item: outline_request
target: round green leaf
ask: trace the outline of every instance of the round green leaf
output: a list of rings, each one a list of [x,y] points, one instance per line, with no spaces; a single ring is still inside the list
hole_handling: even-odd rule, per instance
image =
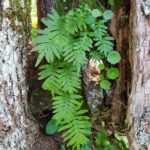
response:
[[[121,58],[120,54],[116,51],[110,51],[112,52],[108,53],[107,60],[109,62],[112,64],[116,64],[120,62]]]
[[[47,123],[46,128],[46,133],[47,135],[51,135],[57,132],[59,128],[59,127],[56,122],[55,120],[51,120]]]
[[[94,9],[94,11],[93,9],[91,13],[92,15],[92,16],[96,18],[102,16],[102,14],[98,9]]]
[[[95,24],[96,18],[95,20],[95,16],[94,18],[91,14],[86,20],[86,22],[90,25]]]
[[[106,10],[103,15],[104,19],[106,20],[110,20],[113,16],[113,12],[110,10]]]
[[[101,70],[103,70],[105,67],[105,65],[103,64],[99,64],[98,68]]]
[[[119,69],[117,68],[111,68],[109,69],[108,69],[107,73],[107,77],[112,80],[114,80],[119,77]]]
[[[100,82],[100,86],[101,88],[106,90],[110,89],[111,84],[110,83],[108,80],[102,80],[104,81]]]

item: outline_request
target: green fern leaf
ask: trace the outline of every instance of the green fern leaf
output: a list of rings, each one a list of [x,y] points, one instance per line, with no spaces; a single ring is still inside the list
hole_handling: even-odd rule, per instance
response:
[[[57,96],[53,98],[54,102],[53,101],[53,106],[54,112],[53,110],[54,116],[52,117],[56,120],[57,120],[58,123],[61,123],[61,121],[66,120],[64,121],[70,122],[74,116],[76,112],[76,107],[80,105],[81,102],[79,102],[79,99],[83,98],[82,97],[78,95],[66,93],[63,94],[58,96]]]
[[[80,150],[81,146],[82,146],[88,143],[89,141],[88,137],[91,133],[92,132],[88,129],[90,129],[91,125],[88,121],[89,119],[90,118],[84,115],[87,111],[85,110],[78,110],[78,111],[73,118],[72,121],[65,125],[60,129],[60,131],[64,130],[68,129],[67,130],[62,136],[66,142],[67,141],[69,140],[68,145],[69,146],[73,146],[73,150],[74,149]]]
[[[36,33],[42,35],[47,35],[52,31],[48,28],[47,28],[40,30],[41,29],[36,30]]]
[[[88,33],[83,33],[81,37],[77,40],[78,41],[74,43],[74,48],[73,46],[74,49],[84,51],[82,50],[86,51],[90,51],[90,50],[92,47],[93,42],[91,38],[86,34]]]
[[[63,57],[64,55],[64,60],[65,60],[70,63],[71,63],[75,66],[76,66],[78,73],[80,70],[81,66],[87,63],[87,60],[85,51],[80,49],[73,49],[76,48],[73,44],[71,44],[75,42],[71,42],[69,43],[68,44],[64,49],[63,52],[64,52]]]
[[[44,19],[42,19],[42,23],[45,25],[52,31],[58,30],[60,28],[59,25],[61,21],[61,17],[59,15],[55,10],[52,10],[50,14],[48,14],[48,18]]]
[[[92,27],[94,31],[94,36],[99,39],[101,40],[103,36],[105,36],[106,35],[108,31],[107,32],[108,28],[105,24],[106,22],[106,20],[100,20],[96,25]]]
[[[81,8],[79,8],[75,11],[71,10],[71,12],[70,10],[66,17],[66,31],[69,33],[73,34],[79,30],[80,30],[82,31],[87,29],[86,20],[87,14],[84,12],[83,11]]]
[[[107,55],[111,50],[112,52],[114,44],[113,41],[114,39],[113,38],[109,36],[106,36],[101,39],[95,38],[96,42],[97,41],[95,45],[96,46],[97,46],[99,51],[102,53],[104,53],[105,57],[107,57]]]
[[[43,53],[39,54],[39,55],[36,61],[35,67],[37,67],[41,62],[44,57],[44,54]]]
[[[63,68],[59,69],[58,74],[59,72],[59,80],[60,86],[64,92],[66,92],[73,93],[78,91],[78,88],[79,90],[81,86],[80,85],[80,75],[77,71],[76,67],[72,66],[72,64],[68,64],[64,63],[65,64],[60,64],[62,65],[58,66]]]
[[[42,34],[37,37],[33,39],[33,42],[38,45],[31,51],[36,51],[40,54],[40,58],[38,59],[38,63],[36,65],[40,63],[40,61],[44,58],[46,59],[48,63],[53,62],[55,58],[55,57],[59,59],[60,59],[61,51],[63,48],[67,40],[69,40],[69,37],[66,36],[66,33],[64,29],[63,20],[57,13],[56,11],[52,11],[52,13],[48,15],[50,17],[47,19],[43,19],[42,22],[49,28],[47,28],[43,30],[37,30],[37,33]],[[43,58],[42,57],[43,55]]]
[[[45,79],[46,77],[46,79],[43,84],[43,86],[42,84],[43,89],[48,90],[50,90],[53,96],[54,96],[55,93],[60,94],[61,92],[61,87],[59,85],[59,75],[57,71],[57,67],[53,65],[47,65],[49,64],[45,65],[44,65],[40,67],[41,70],[38,75],[39,75],[39,80]]]
[[[74,16],[74,11],[72,10],[70,11],[69,12],[66,17],[66,21],[65,28],[68,33],[73,34],[78,31],[78,26],[76,20],[76,18]]]
[[[71,65],[72,64],[61,63],[63,64],[55,65],[44,65],[39,68],[42,70],[38,75],[39,75],[39,80],[41,80],[46,79],[43,84],[43,87],[44,89],[52,91],[53,94],[58,93],[61,91],[72,93],[77,92],[80,87],[80,75],[77,71],[76,67]]]

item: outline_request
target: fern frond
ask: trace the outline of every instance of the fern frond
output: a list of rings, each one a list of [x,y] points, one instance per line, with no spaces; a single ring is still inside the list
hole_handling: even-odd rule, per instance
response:
[[[82,65],[86,64],[88,60],[87,61],[86,52],[84,51],[88,51],[92,44],[92,43],[89,37],[87,35],[85,40],[84,38],[83,40],[84,36],[83,38],[82,36],[80,40],[76,40],[76,41],[74,40],[70,41],[64,48],[63,50],[64,54],[63,52],[64,60],[65,60],[70,63],[72,63],[75,67],[76,65],[76,67],[78,71],[79,72]],[[86,43],[85,45],[85,41],[87,41],[90,43]],[[79,41],[82,39],[83,41]]]
[[[86,110],[75,110],[78,111],[73,118],[72,121],[71,121],[65,125],[60,129],[60,131],[64,130],[68,130],[61,136],[64,138],[64,141],[68,141],[69,139],[68,146],[73,146],[73,149],[80,150],[81,146],[89,142],[89,141],[88,137],[91,133],[90,129],[91,125],[89,122],[89,117],[85,116],[85,113],[88,111]]]
[[[68,50],[64,53],[65,59],[66,60],[70,63],[71,63],[75,66],[76,66],[78,72],[79,72],[82,65],[86,64],[88,60],[87,61],[86,55],[87,54],[83,51],[71,49],[65,49]]]
[[[94,30],[94,36],[100,40],[102,39],[102,37],[106,35],[108,31],[107,32],[108,28],[105,24],[106,20],[101,20],[93,27],[92,27]]]
[[[79,30],[82,31],[87,29],[87,25],[86,20],[87,15],[86,12],[82,12],[84,11],[80,8],[76,9],[76,11],[71,10],[66,16],[66,31],[71,34],[73,34]]]
[[[82,97],[79,95],[71,94],[67,93],[63,93],[62,95],[57,96],[53,98],[54,102],[53,101],[53,106],[54,112],[53,110],[54,116],[52,117],[56,120],[57,120],[58,123],[62,123],[62,121],[69,122],[72,120],[72,117],[73,119],[76,112],[76,108],[82,103],[79,101]]]
[[[77,89],[80,89],[81,85],[79,84],[81,84],[80,79],[80,75],[77,71],[76,67],[72,66],[72,64],[63,63],[58,67],[62,67],[58,70],[59,76],[59,80],[60,86],[64,92],[75,93],[79,90]]]
[[[95,38],[96,42],[95,46],[98,46],[98,50],[102,53],[104,53],[105,57],[107,57],[107,55],[111,50],[112,52],[114,44],[113,41],[114,39],[110,36],[107,36],[103,37],[101,39],[97,38]]]
[[[77,71],[76,67],[66,63],[61,63],[63,64],[54,64],[44,65],[40,67],[41,70],[39,74],[39,80],[41,80],[46,79],[43,84],[43,88],[51,91],[53,95],[56,93],[58,94],[59,93],[62,91],[65,92],[74,93],[78,91],[79,88],[80,90],[80,75]]]
[[[46,18],[42,19],[42,23],[47,26],[50,30],[51,31],[59,30],[60,29],[60,25],[62,21],[62,20],[58,13],[54,10],[53,9],[49,15],[48,13],[48,18],[44,19]]]
[[[40,71],[38,75],[40,77],[37,79],[41,80],[46,79],[43,83],[42,87],[44,88],[42,89],[49,90],[50,90],[53,96],[57,93],[58,94],[60,94],[61,90],[61,87],[59,85],[59,75],[57,70],[57,66],[48,64],[46,65],[42,65],[40,68],[41,71]]]
[[[65,44],[66,46],[66,41],[70,39],[68,38],[70,37],[66,36],[66,33],[64,29],[63,19],[58,15],[56,11],[52,11],[52,13],[48,15],[50,17],[46,19],[43,19],[42,22],[49,28],[47,28],[43,30],[37,30],[37,33],[42,34],[37,37],[36,36],[33,40],[33,42],[38,45],[34,47],[32,51],[36,51],[39,53],[39,57],[36,63],[36,67],[41,62],[44,57],[47,61],[49,63],[54,61],[55,57],[59,59],[60,59],[61,51],[63,48]]]
[[[90,50],[92,47],[93,42],[91,38],[89,37],[87,33],[84,33],[80,36],[82,37],[78,37],[80,38],[74,43],[73,49],[84,51],[90,51]]]

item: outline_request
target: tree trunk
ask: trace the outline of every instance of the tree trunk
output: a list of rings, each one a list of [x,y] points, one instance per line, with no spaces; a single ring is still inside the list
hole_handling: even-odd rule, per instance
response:
[[[25,75],[26,71],[26,47],[27,47],[30,30],[30,0],[0,0],[0,150],[31,150],[34,142],[38,133],[38,129],[35,121],[29,111],[27,103],[27,93],[28,87],[26,83],[26,79]]]
[[[113,111],[111,118],[112,122],[116,124],[117,125],[121,125],[121,123],[123,123],[126,116],[127,99],[129,88],[130,90],[130,65],[128,56],[129,46],[129,38],[128,40],[129,33],[129,29],[128,31],[129,25],[129,17],[130,7],[129,0],[124,1],[122,0],[121,4],[119,5],[116,4],[116,9],[113,16],[112,21],[111,19],[110,29],[112,36],[115,38],[116,42],[116,49],[118,50],[122,57],[121,61],[119,64],[120,75],[118,80],[116,82],[115,86],[113,87],[113,91],[111,96],[112,100],[112,113]]]
[[[37,8],[38,22],[38,28],[42,29],[46,27],[44,25],[41,21],[42,18],[46,18],[48,13],[51,13],[49,12],[53,9],[51,8],[54,8],[54,0],[37,0]]]
[[[150,4],[149,0],[132,0],[131,3],[130,24],[130,34],[131,32],[130,41],[130,59],[132,74],[132,83],[131,92],[129,100],[128,113],[129,128],[130,132],[129,136],[130,140],[130,149],[133,150],[150,150]]]

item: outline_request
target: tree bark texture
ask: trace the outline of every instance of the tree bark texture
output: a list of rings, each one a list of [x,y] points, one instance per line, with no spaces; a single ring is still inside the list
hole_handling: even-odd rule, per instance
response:
[[[130,98],[129,97],[128,116],[129,127],[130,133],[129,132],[130,143],[130,150],[150,150],[150,1],[148,0],[131,0],[130,24],[130,34],[131,32],[130,41],[130,59],[132,74],[132,84]]]
[[[36,124],[28,108],[27,101],[27,93],[28,87],[26,83],[26,79],[25,75],[26,71],[26,48],[30,31],[30,0],[0,0],[0,150],[31,150],[34,142],[38,133],[38,129]]]

